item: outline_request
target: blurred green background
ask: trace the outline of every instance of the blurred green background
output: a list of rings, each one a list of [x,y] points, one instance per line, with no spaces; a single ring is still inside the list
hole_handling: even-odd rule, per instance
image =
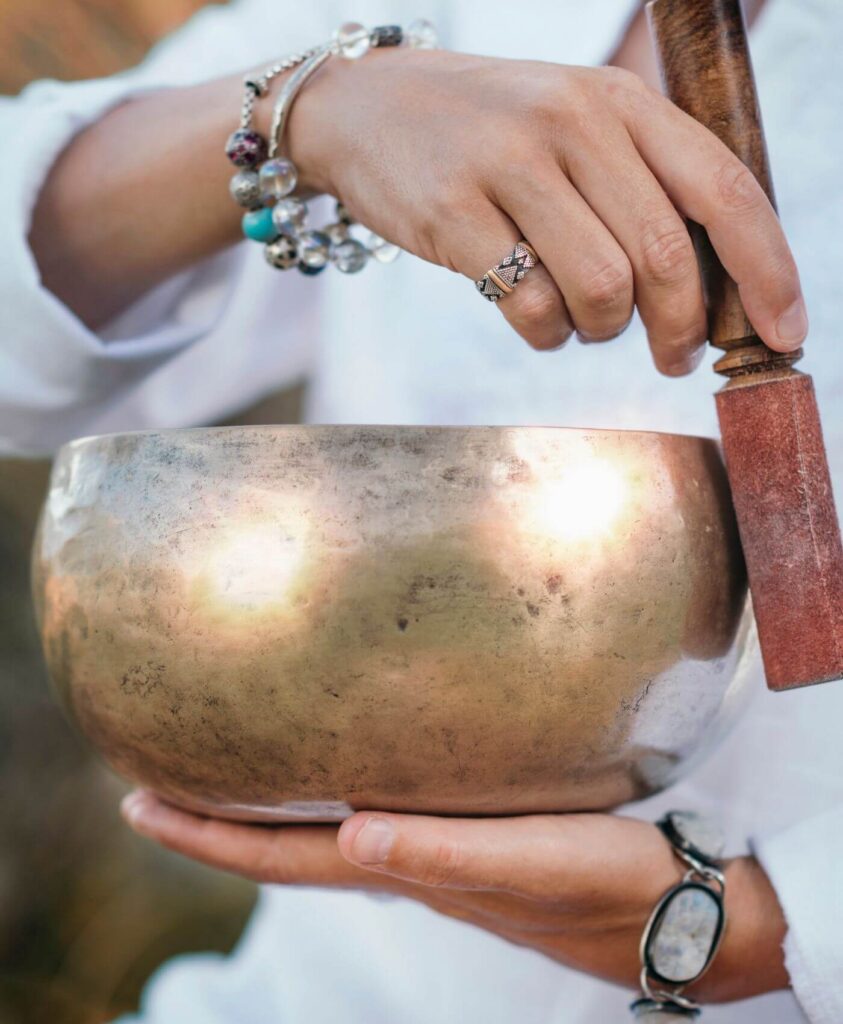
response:
[[[231,949],[256,899],[253,885],[194,865],[132,835],[119,818],[116,807],[125,788],[80,741],[52,700],[39,649],[29,595],[28,565],[30,543],[50,470],[46,461],[0,459],[0,1024],[94,1024],[136,1007],[142,983],[163,960],[186,951]],[[109,74],[138,61],[150,45],[203,5],[197,0],[0,0],[0,93],[16,94],[28,81],[42,77],[83,78]],[[270,398],[235,419],[239,422],[293,422],[299,418],[300,390]]]

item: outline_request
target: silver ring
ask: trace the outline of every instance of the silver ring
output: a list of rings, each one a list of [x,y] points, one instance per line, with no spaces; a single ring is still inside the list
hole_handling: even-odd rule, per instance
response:
[[[511,293],[527,272],[539,263],[536,252],[529,243],[522,239],[516,244],[514,248],[503,260],[488,271],[480,280],[476,281],[476,286],[481,295],[491,302],[497,302],[505,295]]]

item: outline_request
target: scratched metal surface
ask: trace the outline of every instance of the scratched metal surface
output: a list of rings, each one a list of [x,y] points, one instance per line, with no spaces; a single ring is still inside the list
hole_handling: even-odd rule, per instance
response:
[[[122,775],[152,786],[177,803],[224,815],[265,820],[333,819],[359,807],[450,813],[512,813],[610,807],[672,783],[691,757],[713,742],[735,710],[755,653],[742,559],[720,456],[714,442],[666,435],[536,428],[249,427],[120,435],[72,443],[58,457],[35,556],[36,582],[46,654],[58,689],[80,728]]]

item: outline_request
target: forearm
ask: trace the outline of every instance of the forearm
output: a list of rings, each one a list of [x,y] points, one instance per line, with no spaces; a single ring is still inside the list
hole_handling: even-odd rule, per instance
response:
[[[228,197],[227,186],[234,169],[224,155],[224,141],[236,125],[241,91],[239,74],[188,88],[167,90],[126,102],[78,135],[63,152],[49,174],[35,208],[29,240],[45,285],[91,327],[99,326],[161,281],[239,240],[241,211]],[[256,109],[256,128],[266,132],[270,111]],[[271,109],[270,99],[258,106]]]
[[[683,216],[706,226],[725,268],[740,281],[745,304],[759,336],[776,351],[790,351],[803,341],[808,325],[797,272],[777,218],[761,187],[712,135],[628,73],[477,57],[443,51],[380,48],[359,61],[331,60],[308,84],[294,105],[284,142],[299,171],[299,188],[340,196],[360,223],[407,251],[477,280],[492,260],[526,236],[539,256],[529,280],[499,307],[512,326],[536,349],[559,347],[575,330],[584,338],[603,341],[620,334],[638,305],[658,367],[671,376],[691,371],[699,358],[707,324],[698,268]],[[224,140],[235,125],[241,84],[234,76],[195,88],[165,92],[127,103],[78,136],[54,167],[35,213],[32,242],[46,285],[92,325],[101,323],[158,282],[237,239],[239,210],[225,195],[231,168],[223,154]],[[255,127],[266,134],[272,110],[272,97],[257,103]],[[740,182],[725,197],[718,181]],[[563,239],[578,238],[576,252]]]

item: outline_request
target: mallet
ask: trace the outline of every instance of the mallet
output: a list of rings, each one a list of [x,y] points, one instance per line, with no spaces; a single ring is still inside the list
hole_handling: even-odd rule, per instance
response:
[[[744,552],[768,686],[775,691],[843,678],[843,551],[812,378],[792,368],[803,352],[780,354],[763,345],[746,317],[737,288],[719,262],[703,229],[690,225],[702,268],[709,313],[709,342],[725,353],[714,366],[728,381],[716,396],[723,446]],[[740,0],[650,0],[648,14],[667,96],[678,106],[712,131],[745,163],[775,202]]]

